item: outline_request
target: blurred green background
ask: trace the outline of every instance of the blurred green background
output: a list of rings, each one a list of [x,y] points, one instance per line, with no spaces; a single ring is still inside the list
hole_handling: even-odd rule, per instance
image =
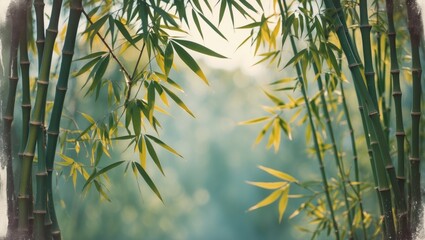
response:
[[[297,179],[302,173],[312,179],[316,176],[313,159],[307,159],[303,134],[291,141],[283,138],[281,150],[278,154],[266,149],[263,143],[255,147],[253,143],[262,126],[240,126],[238,122],[264,114],[261,105],[269,103],[260,88],[274,78],[272,70],[269,76],[262,78],[254,75],[248,76],[240,70],[227,71],[205,68],[206,64],[202,64],[212,85],[206,86],[190,72],[182,69],[173,78],[186,89],[182,98],[197,117],[192,118],[174,104],[169,110],[172,117],[164,115],[160,117],[163,128],[160,132],[160,138],[181,153],[185,159],[180,159],[165,151],[157,150],[165,171],[165,178],[149,160],[148,169],[163,197],[164,204],[159,200],[141,179],[136,180],[130,170],[124,175],[124,164],[110,172],[109,194],[111,202],[101,200],[94,188],[84,197],[79,196],[84,182],[80,181],[75,191],[65,172],[56,179],[56,199],[61,226],[65,239],[262,239],[303,239],[309,236],[300,234],[295,227],[303,218],[297,217],[288,221],[288,217],[300,203],[296,198],[291,200],[282,222],[279,225],[277,204],[251,212],[247,212],[248,208],[267,196],[269,192],[249,185],[244,181],[268,181],[274,179],[257,168],[257,165],[263,165],[291,173]],[[105,101],[101,99],[93,105],[83,103],[91,99],[78,100],[74,94],[78,95],[79,87],[74,86],[66,108],[97,115],[103,115]],[[139,157],[130,149],[124,153],[126,144],[115,149],[112,159],[103,158],[103,166],[109,165],[111,161],[126,160]],[[78,119],[82,117],[77,113],[73,116]]]

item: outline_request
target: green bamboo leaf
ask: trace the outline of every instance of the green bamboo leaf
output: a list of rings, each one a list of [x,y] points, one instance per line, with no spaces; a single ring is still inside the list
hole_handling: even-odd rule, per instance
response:
[[[219,58],[228,58],[224,56],[219,54],[212,50],[197,43],[190,41],[175,39],[173,41],[178,43],[183,46],[190,49],[203,54]]]
[[[214,31],[224,39],[227,40],[227,39],[215,25],[210,21],[202,14],[198,15],[201,16],[201,17]]]
[[[168,96],[170,96],[173,101],[177,103],[181,108],[193,117],[195,117],[193,113],[190,110],[183,102],[180,98],[176,97],[178,96],[173,93],[173,92],[166,88],[167,87],[162,86],[163,90],[164,89]]]
[[[148,23],[149,25],[148,18],[149,7],[148,4],[144,1],[139,1],[140,6],[139,7],[139,18],[140,16],[142,26],[143,34],[145,36],[145,40],[147,38],[148,34]]]
[[[109,15],[108,14],[104,16],[97,21],[92,24],[88,27],[87,27],[83,33],[88,33],[92,31],[93,31],[92,36],[96,35],[97,33],[104,24],[108,19]]]
[[[209,86],[208,81],[205,75],[197,63],[190,54],[189,54],[181,47],[179,45],[172,42],[173,47],[179,56],[188,67],[194,72]]]
[[[159,139],[151,135],[149,135],[147,134],[146,136],[165,149],[174,154],[180,157],[184,157],[183,156],[179,154],[179,153],[169,146]]]
[[[149,112],[148,118],[151,123],[153,119],[154,108],[155,104],[155,88],[154,81],[151,81],[151,82],[148,87],[147,92],[147,98],[148,102]]]
[[[173,63],[174,53],[172,45],[169,43],[166,48],[165,50],[164,57],[164,64],[165,74],[167,78],[168,76],[170,71]]]
[[[93,65],[97,64],[101,58],[102,57],[98,57],[88,62],[82,67],[81,68],[75,75],[74,73],[74,77],[76,77],[86,72],[91,68],[93,67]]]
[[[139,107],[136,106],[138,105],[133,105],[133,106],[130,110],[128,107],[127,111],[131,111],[131,119],[133,123],[134,134],[137,136],[139,136],[141,132],[141,112]]]
[[[96,168],[87,180],[83,187],[83,191],[91,181],[100,175],[107,172],[112,169],[122,164],[125,161],[119,161],[114,163],[113,163],[105,167],[98,171],[97,172]]]
[[[248,184],[259,187],[265,189],[276,189],[281,188],[289,184],[287,183],[289,182],[255,182],[247,181]]]
[[[127,140],[135,138],[136,135],[124,135],[126,136],[122,136],[111,138],[111,140]]]
[[[98,181],[94,180],[95,186],[97,190],[101,195],[104,198],[108,201],[110,202],[111,201],[107,194],[105,192],[102,187],[99,183]]]
[[[242,27],[237,27],[237,29],[250,29],[261,26],[262,23],[260,22],[254,22],[246,25],[240,26]]]
[[[293,177],[288,174],[282,172],[274,169],[265,167],[260,165],[261,166],[258,166],[260,169],[270,174],[283,180],[285,180],[291,182],[297,182],[297,180]]]
[[[300,51],[293,56],[288,62],[285,66],[284,68],[285,68],[290,65],[293,64],[299,63],[297,62],[299,61],[305,57],[304,55],[307,53],[307,49],[304,49]]]
[[[134,41],[131,36],[130,34],[124,25],[124,24],[119,21],[120,20],[115,19],[115,25],[116,25],[118,29],[121,33],[126,39],[127,41],[133,45],[134,45]]]
[[[285,190],[282,190],[282,194],[280,199],[279,202],[278,206],[279,216],[279,222],[281,222],[283,215],[287,207],[288,201],[289,185],[288,186],[283,189]]]
[[[103,154],[103,147],[101,143],[99,142],[98,141],[96,145],[95,160],[95,166],[97,166]],[[95,147],[94,145],[93,147]]]
[[[159,169],[163,175],[165,175],[162,168],[161,164],[154,148],[152,144],[146,136],[144,137],[146,145],[148,152],[152,159]]]
[[[144,139],[144,137],[140,137],[138,144],[139,156],[140,163],[144,169],[145,167],[146,169],[146,155],[147,157],[146,151],[147,153],[146,147],[146,143]]]
[[[136,167],[141,176],[143,177],[145,181],[151,189],[157,196],[163,203],[163,200],[159,192],[154,183],[146,172],[140,164],[136,162],[133,162],[133,163]]]
[[[267,116],[263,116],[265,117],[261,117],[245,121],[238,123],[241,125],[255,124],[256,123],[262,122],[269,119],[271,117]]]
[[[195,10],[192,9],[192,18],[198,31],[201,36],[202,39],[204,39],[203,33],[202,30],[199,20],[196,14]]]
[[[76,61],[85,60],[87,59],[96,58],[103,55],[107,53],[108,52],[102,51],[98,52],[95,52],[87,55],[78,59],[73,60]]]
[[[164,20],[167,24],[167,22],[176,27],[179,27],[178,23],[177,23],[169,13],[163,10],[163,9],[156,6],[153,6],[154,11],[158,13]]]
[[[111,16],[113,15],[109,15],[108,21],[109,25],[109,29],[107,29],[111,31],[111,36],[112,48],[114,48],[116,38],[115,35],[115,29],[114,18]]]
[[[279,190],[277,190],[273,192],[268,196],[264,199],[248,209],[248,211],[251,211],[265,206],[269,205],[277,200],[281,194],[281,191]]]
[[[220,24],[224,16],[224,15],[226,8],[227,0],[221,0],[221,2],[219,14],[219,24]],[[229,10],[231,9],[231,5],[229,5]]]

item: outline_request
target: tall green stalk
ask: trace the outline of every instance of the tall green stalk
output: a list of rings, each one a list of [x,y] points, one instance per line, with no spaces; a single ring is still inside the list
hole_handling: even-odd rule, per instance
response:
[[[335,235],[335,239],[339,240],[340,236],[338,224],[336,220],[333,202],[330,194],[329,187],[327,179],[326,172],[322,157],[322,152],[321,152],[313,119],[307,94],[305,87],[305,84],[302,73],[301,68],[297,62],[296,69],[300,86],[304,101],[307,111],[310,127],[312,132],[312,136],[314,143],[316,155],[318,160],[325,194],[328,207],[331,214],[332,224],[333,230]],[[278,1],[281,14],[282,18],[284,17],[286,12],[288,8],[285,0],[284,2],[283,0],[284,8],[280,0]],[[292,49],[294,53],[298,53],[295,41],[292,35],[290,35],[290,40]]]
[[[55,0],[53,3],[49,26],[46,31],[46,40],[43,52],[43,56],[39,76],[37,83],[37,90],[35,102],[31,117],[29,135],[26,147],[24,152],[24,156],[21,171],[21,179],[19,193],[19,225],[18,229],[23,236],[28,235],[28,213],[29,205],[27,200],[29,197],[28,190],[28,186],[31,175],[32,162],[34,157],[35,148],[40,127],[42,123],[42,114],[44,111],[46,103],[45,101],[49,82],[50,71],[53,49],[58,30],[58,22],[60,14],[62,2],[61,0]],[[37,218],[43,218],[43,223],[46,210],[37,210],[33,212]],[[43,164],[41,158],[38,164]]]
[[[363,52],[365,72],[364,72],[366,79],[367,86],[370,94],[375,105],[378,106],[376,94],[375,79],[375,73],[373,68],[372,55],[371,47],[370,34],[372,26],[369,24],[368,15],[368,11],[367,0],[360,0],[360,28],[363,46]]]
[[[36,18],[37,39],[36,41],[38,56],[38,64],[40,70],[43,55],[43,51],[45,42],[44,27],[44,7],[45,5],[43,0],[34,0],[34,6]]]
[[[21,24],[21,19],[19,6],[17,2],[12,2],[9,6],[7,13],[7,22],[11,32],[10,57],[7,74],[9,78],[8,95],[6,106],[3,116],[4,127],[3,138],[6,161],[6,167],[7,181],[6,185],[7,203],[8,227],[8,237],[13,238],[17,225],[15,219],[16,213],[16,200],[14,183],[13,168],[12,145],[12,138],[11,129],[14,118],[14,111],[16,94],[18,79],[18,58],[19,36],[19,31]]]
[[[63,55],[55,97],[52,113],[49,126],[48,134],[47,153],[46,160],[48,176],[48,188],[47,188],[49,199],[49,208],[53,223],[52,232],[54,239],[60,239],[60,231],[55,212],[53,203],[52,184],[52,175],[54,159],[59,132],[60,124],[64,101],[67,89],[69,76],[74,50],[76,38],[80,17],[83,9],[81,0],[72,0],[71,3],[70,15],[68,25],[63,51]]]
[[[396,131],[397,151],[397,177],[398,183],[400,190],[404,196],[405,190],[406,179],[405,172],[405,154],[404,143],[405,133],[403,123],[402,100],[402,93],[400,85],[400,70],[398,65],[396,43],[396,33],[394,23],[394,7],[393,0],[386,0],[386,5],[388,24],[388,33],[387,33],[389,42],[391,63],[391,74],[393,85],[393,95],[395,106]],[[409,230],[408,214],[406,212],[405,215],[400,217],[403,222],[399,222],[399,236],[403,239],[412,239],[410,228]],[[407,205],[406,199],[404,198],[403,197],[404,203],[402,204]]]
[[[422,28],[422,22],[419,10],[415,0],[406,0],[408,20],[408,28],[410,36],[412,60],[412,64],[411,71],[413,79],[412,109],[411,113],[412,125],[411,150],[409,160],[410,160],[411,182],[411,215],[412,231],[417,232],[423,211],[421,199],[420,168],[420,129],[421,107],[421,77],[422,71],[420,57],[420,42],[423,35]]]

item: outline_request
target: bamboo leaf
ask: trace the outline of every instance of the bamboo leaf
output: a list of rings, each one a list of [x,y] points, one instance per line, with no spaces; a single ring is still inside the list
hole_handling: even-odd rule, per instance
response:
[[[167,87],[162,86],[163,90],[164,89],[168,96],[170,96],[173,101],[177,104],[185,111],[193,117],[195,117],[193,113],[190,110],[183,102],[180,98],[176,97],[178,96],[173,93],[173,92],[166,88]]]
[[[267,116],[263,116],[265,117],[261,117],[245,121],[238,123],[241,125],[255,124],[256,123],[262,122],[269,119],[271,117]]]
[[[204,39],[204,38],[201,26],[198,18],[196,14],[195,10],[192,9],[192,18],[198,31],[201,36],[202,39]]]
[[[268,196],[264,199],[248,209],[248,211],[251,211],[265,206],[269,205],[277,200],[281,194],[281,191],[279,190],[277,190],[273,192]]]
[[[227,39],[215,25],[204,16],[205,15],[200,14],[199,16],[201,16],[201,17],[214,31],[224,39],[227,40]]]
[[[285,180],[291,182],[297,182],[297,180],[293,177],[288,174],[282,172],[271,168],[266,167],[259,165],[261,166],[258,166],[260,169],[274,176],[283,180]]]
[[[145,141],[148,152],[152,159],[159,169],[163,175],[165,175],[162,168],[161,164],[153,146],[147,137],[145,135]]]
[[[130,34],[122,22],[116,19],[115,20],[115,25],[116,25],[118,29],[121,33],[126,39],[127,41],[133,45],[134,45],[134,41],[131,36]]]
[[[141,176],[143,177],[145,181],[151,189],[157,196],[163,203],[163,200],[159,192],[154,183],[146,172],[140,164],[136,162],[133,162],[133,163],[136,167]]]
[[[159,139],[151,135],[149,135],[147,134],[146,136],[162,147],[172,153],[180,157],[182,157],[182,155],[181,155],[176,151],[172,148]]]
[[[122,164],[125,161],[119,161],[114,163],[113,163],[105,167],[98,171],[97,172],[96,168],[87,180],[84,186],[83,187],[83,191],[91,181],[100,175],[107,172],[112,169]]]
[[[146,151],[147,153],[146,144],[144,138],[145,137],[140,137],[139,140],[138,144],[139,156],[140,163],[144,169],[145,167],[146,169]]]
[[[172,45],[169,43],[166,48],[165,50],[164,59],[164,64],[165,74],[167,78],[168,76],[170,71],[173,63],[174,53]]]
[[[289,185],[282,190],[282,194],[280,199],[278,207],[279,215],[279,222],[281,222],[283,215],[287,207],[288,201]]]
[[[220,54],[219,54],[212,50],[195,42],[178,39],[174,39],[173,41],[185,47],[200,53],[211,56],[219,58],[228,58],[224,56]]]
[[[259,187],[265,189],[276,189],[281,188],[289,184],[287,183],[289,182],[254,182],[248,181],[247,183],[251,185]]]
[[[209,85],[208,81],[205,75],[197,63],[190,54],[189,54],[181,47],[178,44],[172,43],[174,49],[185,64],[195,73],[208,85]]]

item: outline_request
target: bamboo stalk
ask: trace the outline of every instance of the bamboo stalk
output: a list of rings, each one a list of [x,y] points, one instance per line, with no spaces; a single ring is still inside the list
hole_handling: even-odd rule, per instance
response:
[[[405,190],[406,179],[405,172],[405,154],[404,143],[405,133],[403,124],[402,99],[402,93],[400,85],[400,71],[397,59],[396,38],[396,34],[393,15],[394,15],[394,7],[393,0],[386,0],[386,5],[388,24],[388,38],[390,50],[391,66],[391,74],[393,85],[393,95],[395,106],[396,131],[397,151],[397,177],[398,183],[400,190],[404,196]],[[400,217],[401,221],[398,228],[399,236],[403,239],[412,239],[411,232],[408,228],[409,228],[408,216],[407,213],[405,215]],[[403,197],[403,204],[407,205],[406,199]]]
[[[47,155],[46,160],[48,175],[49,209],[53,222],[52,231],[54,239],[60,239],[60,230],[57,221],[53,205],[52,182],[52,175],[54,159],[59,132],[60,124],[64,101],[67,89],[69,76],[74,50],[80,17],[83,9],[81,0],[73,0],[71,3],[70,14],[63,51],[62,50],[63,55],[55,97],[52,113],[49,126],[48,134]]]
[[[367,0],[360,0],[360,28],[363,46],[363,52],[365,72],[364,72],[369,93],[371,95],[374,105],[378,106],[376,94],[375,79],[375,73],[373,68],[372,59],[371,43],[370,38],[370,34],[372,26],[369,24],[368,15],[368,11]]]
[[[417,233],[423,212],[423,210],[421,199],[420,168],[420,129],[421,107],[421,77],[422,72],[420,56],[420,42],[423,35],[422,28],[422,22],[419,9],[415,0],[406,0],[408,20],[408,27],[411,43],[412,65],[411,70],[413,79],[413,83],[412,90],[413,88],[412,101],[413,101],[411,115],[412,127],[411,146],[410,157],[409,157],[411,176],[411,218],[412,232]]]
[[[7,13],[7,23],[11,31],[10,54],[9,64],[7,72],[9,78],[8,95],[6,106],[6,109],[2,117],[4,122],[3,137],[4,148],[5,152],[7,181],[6,184],[7,204],[8,230],[7,234],[8,238],[14,238],[15,233],[17,226],[15,219],[16,213],[16,200],[14,183],[13,168],[12,145],[12,138],[11,129],[14,118],[14,111],[16,94],[18,79],[18,54],[20,21],[19,6],[15,1],[10,3]]]
[[[298,63],[296,65],[296,70],[301,88],[301,90],[306,107],[310,125],[312,133],[312,136],[314,143],[316,155],[318,160],[326,198],[327,204],[331,215],[332,223],[332,227],[335,235],[335,239],[339,240],[340,236],[338,224],[336,220],[335,213],[333,207],[333,202],[329,191],[329,187],[327,179],[325,167],[323,163],[322,155],[318,141],[312,114],[311,111],[307,94],[305,87],[304,78],[303,80],[301,69]],[[281,14],[282,18],[283,18],[288,9],[286,2],[287,1],[283,1],[283,6],[281,2],[282,1],[278,1]],[[296,46],[295,41],[292,35],[290,35],[290,40],[292,49],[294,53],[298,53]]]
[[[36,42],[38,55],[38,66],[40,70],[43,55],[43,51],[45,42],[44,27],[44,7],[45,5],[43,0],[34,0],[34,6],[36,18],[37,34],[37,38]]]
[[[31,117],[29,135],[28,141],[24,153],[24,159],[21,170],[21,179],[19,193],[19,198],[24,198],[28,197],[28,185],[31,174],[32,163],[34,156],[35,148],[39,129],[42,123],[42,114],[45,108],[46,102],[45,102],[49,80],[52,55],[54,45],[58,30],[58,23],[62,2],[61,0],[55,0],[53,3],[49,26],[46,31],[46,40],[43,52],[43,56],[37,84],[37,90],[35,102]],[[19,208],[19,231],[25,234],[28,232],[28,218],[27,220],[29,204],[25,201],[20,201]],[[34,215],[45,215],[45,211],[39,210],[35,210]]]

